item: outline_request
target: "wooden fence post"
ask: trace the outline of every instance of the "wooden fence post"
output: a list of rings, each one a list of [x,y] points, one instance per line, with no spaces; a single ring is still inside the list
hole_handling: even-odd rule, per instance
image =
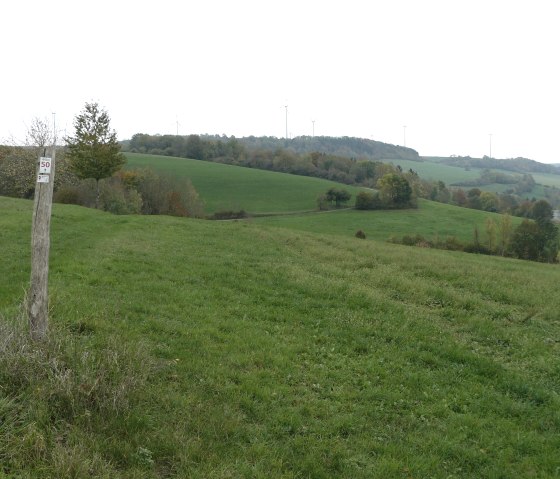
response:
[[[40,156],[37,171],[37,181],[35,191],[32,228],[31,275],[30,289],[28,295],[28,315],[31,339],[38,341],[46,339],[48,328],[48,282],[50,239],[50,226],[55,168],[56,143],[52,145],[50,158]]]

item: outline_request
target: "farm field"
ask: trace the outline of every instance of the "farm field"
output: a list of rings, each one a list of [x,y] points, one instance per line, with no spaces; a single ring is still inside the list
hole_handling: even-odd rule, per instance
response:
[[[74,206],[54,205],[51,256],[51,341],[39,347],[28,344],[18,311],[29,276],[29,243],[32,202],[0,197],[0,245],[4,252],[0,274],[0,477],[51,478],[69,477],[124,478],[383,478],[557,477],[560,466],[560,366],[558,361],[560,329],[560,296],[555,294],[560,275],[558,266],[507,259],[409,247],[326,234],[269,227],[258,220],[250,222],[216,222],[167,217],[118,216]]]
[[[382,160],[395,165],[399,165],[405,170],[412,169],[418,173],[422,178],[435,181],[440,180],[444,182],[448,186],[458,182],[473,180],[479,177],[481,169],[473,168],[466,170],[462,168],[443,164],[435,160],[426,159],[421,162],[402,160]],[[525,195],[529,197],[543,198],[544,196],[542,185],[560,187],[560,175],[537,173],[532,173],[533,178],[537,184],[533,190]],[[482,190],[500,193],[512,187],[511,185],[497,184],[478,186]],[[492,171],[502,172],[506,174],[516,174],[510,171],[498,169],[492,169]]]
[[[401,210],[361,211],[350,210],[317,212],[316,198],[331,187],[347,189],[354,195],[348,204],[353,205],[356,193],[362,189],[324,180],[201,161],[160,156],[129,154],[129,167],[140,167],[147,166],[176,175],[184,175],[189,177],[211,210],[227,209],[226,204],[233,205],[229,209],[244,209],[249,212],[260,214],[272,213],[272,215],[251,219],[256,223],[312,232],[353,236],[357,230],[362,229],[370,239],[385,240],[392,236],[414,235],[419,234],[430,238],[454,236],[464,243],[473,240],[473,231],[476,225],[482,235],[486,218],[500,218],[495,214],[452,206],[419,199],[419,209]],[[514,224],[521,221],[513,218]],[[224,196],[228,198],[227,202],[223,201]]]
[[[383,160],[383,162],[390,163],[396,165],[400,165],[404,171],[411,169],[415,171],[424,179],[434,181],[442,181],[447,185],[461,181],[473,180],[478,178],[481,170],[474,168],[467,170],[457,167],[443,164],[433,161],[426,160],[421,162],[417,161],[401,160]]]
[[[554,187],[560,188],[560,175],[547,174],[541,173],[534,173],[533,176],[535,180],[538,184],[552,186],[556,186]]]
[[[205,203],[207,213],[232,210],[236,211],[243,210],[253,213],[266,213],[314,210],[317,206],[317,198],[332,187],[341,188],[340,184],[326,180],[209,162],[173,157],[127,153],[128,168],[139,168],[148,167],[175,176],[187,176]],[[343,186],[354,195],[362,188]]]
[[[484,238],[485,222],[487,218],[492,218],[499,224],[500,215],[481,211],[463,208],[425,200],[419,200],[419,209],[363,211],[353,210],[331,211],[321,213],[253,218],[251,221],[257,224],[281,227],[291,229],[326,234],[334,234],[349,237],[353,236],[358,230],[362,230],[368,238],[383,241],[387,240],[392,236],[401,237],[405,235],[414,236],[418,233],[428,239],[445,238],[452,236],[465,243],[472,242],[474,229],[477,226],[482,239]],[[511,217],[514,225],[520,223],[522,219]]]

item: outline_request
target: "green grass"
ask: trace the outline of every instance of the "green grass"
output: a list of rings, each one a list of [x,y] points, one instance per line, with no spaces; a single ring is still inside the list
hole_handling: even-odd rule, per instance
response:
[[[127,153],[128,168],[137,168],[148,167],[175,176],[184,176],[189,178],[205,203],[207,213],[231,210],[244,210],[251,213],[271,213],[313,210],[317,208],[317,198],[332,187],[344,188],[354,195],[362,189],[320,179],[287,174],[196,160],[161,156]]]
[[[0,477],[21,478],[89,477],[124,478],[460,478],[559,477],[560,421],[559,377],[560,296],[555,293],[560,276],[559,266],[408,247],[358,239],[268,227],[246,222],[213,222],[165,217],[116,216],[72,206],[54,205],[50,277],[52,342],[42,348],[3,334],[0,341]],[[0,268],[0,315],[14,316],[28,279],[31,202],[0,198],[0,245],[4,253]]]
[[[486,218],[492,218],[499,224],[499,215],[492,213],[458,207],[424,200],[419,200],[419,209],[397,210],[362,211],[353,210],[349,211],[333,211],[324,213],[256,218],[251,221],[259,224],[317,233],[341,235],[351,237],[359,230],[363,231],[369,239],[385,241],[394,236],[399,238],[405,235],[414,235],[419,234],[427,238],[444,240],[451,235],[465,243],[472,242],[474,229],[477,226],[482,239],[484,235]],[[513,224],[518,224],[521,220],[517,218],[512,218]]]
[[[556,186],[554,187],[560,188],[560,175],[546,174],[542,174],[534,173],[532,175],[535,180],[538,184],[552,186]]]
[[[432,161],[423,161],[421,162],[405,160],[382,160],[395,165],[399,165],[406,171],[412,169],[418,173],[421,178],[432,181],[442,181],[447,185],[457,182],[464,181],[474,180],[478,178],[481,170],[473,168],[469,170]]]
[[[402,160],[382,160],[395,165],[399,165],[405,170],[412,169],[418,173],[421,178],[432,181],[442,180],[447,186],[457,183],[476,179],[480,176],[481,169],[473,168],[466,170],[460,167],[446,165],[434,159],[426,159],[421,162]],[[544,198],[543,185],[560,187],[560,175],[532,173],[531,174],[537,184],[531,192],[525,193],[521,196]],[[514,185],[494,184],[479,186],[480,190],[501,193],[511,188]],[[510,171],[498,169],[492,169],[492,171],[502,172],[508,175],[517,174]],[[468,189],[471,187],[462,187]]]

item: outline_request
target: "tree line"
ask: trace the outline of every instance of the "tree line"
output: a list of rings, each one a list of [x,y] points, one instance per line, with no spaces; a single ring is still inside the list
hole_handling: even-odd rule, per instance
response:
[[[417,196],[439,202],[467,208],[506,214],[521,217],[530,217],[532,208],[538,199],[534,197],[530,198],[526,196],[527,190],[531,191],[535,185],[531,175],[524,175],[522,181],[516,184],[516,188],[509,189],[502,193],[496,193],[483,190],[477,187],[466,189],[459,187],[447,187],[443,181],[431,182],[423,182],[419,185],[420,191],[416,191]],[[560,200],[560,190],[555,187],[543,187],[547,203],[551,205],[557,205]]]
[[[203,160],[259,169],[316,177],[350,185],[360,185],[373,188],[384,174],[398,172],[397,168],[392,165],[367,159],[342,156],[315,151],[303,153],[299,153],[290,148],[280,147],[274,149],[264,148],[248,148],[239,140],[233,137],[202,137],[198,135],[180,136],[135,134],[126,147],[127,151],[154,154],[159,154]]]
[[[134,135],[131,140],[122,143],[125,149],[132,152],[157,154],[206,160],[230,154],[236,155],[250,151],[272,151],[283,149],[300,155],[314,152],[318,152],[334,156],[375,160],[389,159],[421,161],[418,152],[410,148],[385,143],[373,140],[351,137],[301,136],[290,139],[286,139],[268,136],[258,137],[252,136],[239,138],[215,135],[190,135],[186,136],[166,135],[151,135],[138,133]],[[232,146],[239,151],[231,151]]]

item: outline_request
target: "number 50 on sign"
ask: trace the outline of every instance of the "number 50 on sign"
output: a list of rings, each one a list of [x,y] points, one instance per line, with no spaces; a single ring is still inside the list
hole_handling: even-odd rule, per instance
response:
[[[50,174],[51,172],[51,168],[52,162],[51,158],[45,157],[40,157],[39,164],[39,174]]]

